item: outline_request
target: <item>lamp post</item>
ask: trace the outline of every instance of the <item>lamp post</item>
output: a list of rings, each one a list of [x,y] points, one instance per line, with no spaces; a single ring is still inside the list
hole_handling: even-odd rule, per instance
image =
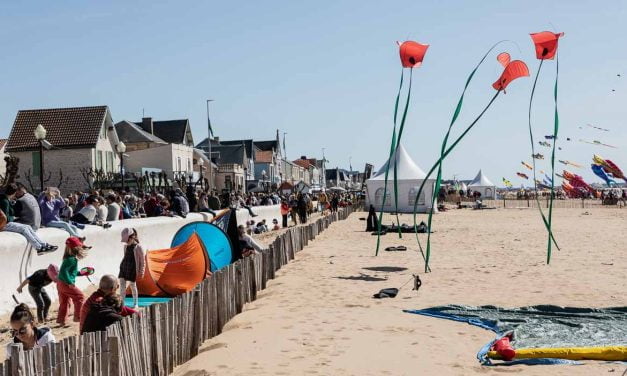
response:
[[[39,175],[40,179],[40,192],[43,192],[44,188],[44,170],[43,149],[44,151],[43,142],[46,137],[47,132],[45,128],[39,123],[34,131],[35,137],[39,144],[39,159],[40,171]]]
[[[124,158],[124,154],[126,151],[126,145],[121,141],[117,144],[116,148],[120,158],[120,164],[121,186],[121,192],[124,192],[125,188]]]
[[[209,167],[208,165],[209,171],[209,181],[208,186],[209,190],[211,190],[213,182],[212,181],[212,176],[213,172],[212,165],[212,149],[211,138],[213,134],[213,130],[211,125],[209,113],[209,102],[210,102],[214,101],[211,99],[207,99],[206,102],[207,111],[208,131],[208,149]]]
[[[199,168],[200,179],[201,185],[201,189],[205,189],[203,187],[204,180],[203,173],[203,168],[204,162],[202,158],[199,158],[198,163],[197,161]]]

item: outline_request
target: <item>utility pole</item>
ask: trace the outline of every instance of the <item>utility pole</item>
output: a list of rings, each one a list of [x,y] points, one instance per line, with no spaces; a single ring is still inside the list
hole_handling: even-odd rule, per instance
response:
[[[212,192],[213,186],[213,173],[212,152],[212,148],[211,139],[213,135],[213,132],[210,120],[209,111],[209,102],[215,101],[211,99],[206,99],[208,128],[208,139],[207,137],[208,144],[209,172],[209,182],[208,184],[209,192]]]
[[[326,188],[326,166],[325,149],[327,148],[322,148],[322,177],[321,186],[325,188]]]
[[[286,172],[287,163],[286,144],[286,137],[287,132],[283,132],[283,160],[283,168],[284,172],[283,175],[285,176],[285,180],[287,181]]]

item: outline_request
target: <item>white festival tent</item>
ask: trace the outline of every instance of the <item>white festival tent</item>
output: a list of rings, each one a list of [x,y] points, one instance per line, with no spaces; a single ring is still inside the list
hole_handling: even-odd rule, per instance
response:
[[[394,171],[395,165],[397,170],[398,196],[398,212],[405,213],[413,213],[416,195],[426,175],[424,171],[412,160],[401,143],[395,153],[372,178],[368,179],[366,183],[367,187],[368,207],[371,203],[378,212],[382,209],[386,169],[389,167],[386,198],[383,208],[383,212],[396,212],[396,206],[394,200]],[[425,212],[430,211],[433,207],[431,200],[435,183],[435,178],[428,179],[418,200],[417,212]]]
[[[468,184],[468,189],[479,192],[482,199],[496,199],[496,187],[483,173],[480,169],[478,173],[471,183]]]

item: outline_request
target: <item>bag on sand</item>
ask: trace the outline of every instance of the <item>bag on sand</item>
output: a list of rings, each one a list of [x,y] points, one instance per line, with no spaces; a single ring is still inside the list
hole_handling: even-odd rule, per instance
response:
[[[381,290],[380,291],[380,292],[373,295],[373,297],[378,299],[383,298],[393,298],[397,295],[399,290],[396,288],[386,288]]]

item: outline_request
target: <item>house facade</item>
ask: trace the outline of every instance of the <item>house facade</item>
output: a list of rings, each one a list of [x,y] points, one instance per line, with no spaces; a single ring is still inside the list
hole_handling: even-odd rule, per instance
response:
[[[6,172],[6,163],[4,159],[7,155],[5,152],[5,149],[7,140],[5,139],[0,139],[0,176],[5,176]]]
[[[40,170],[44,172],[44,186],[57,186],[64,192],[88,189],[94,180],[90,172],[99,171],[105,173],[119,173],[120,163],[116,147],[119,142],[109,108],[104,106],[24,110],[18,112],[6,145],[6,151],[19,159],[19,168],[20,182],[34,191],[38,191],[40,186]],[[35,137],[34,132],[40,123],[46,131],[45,139],[51,146],[43,152],[43,167],[40,163],[39,144]]]

